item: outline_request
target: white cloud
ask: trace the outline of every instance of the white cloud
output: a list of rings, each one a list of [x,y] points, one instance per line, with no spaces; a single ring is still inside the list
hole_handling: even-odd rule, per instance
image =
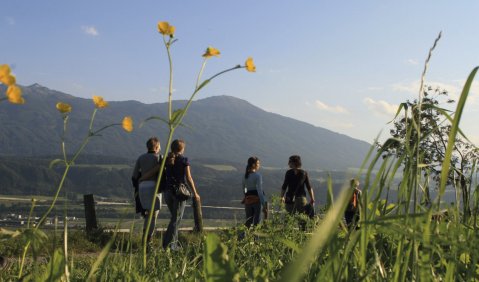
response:
[[[416,60],[412,59],[408,59],[407,62],[408,64],[413,65],[418,65],[418,62]]]
[[[434,88],[439,88],[445,90],[449,93],[449,97],[453,99],[457,99],[461,91],[462,87],[457,84],[448,84],[440,82],[432,81],[425,81],[425,85],[430,86]],[[397,83],[392,85],[392,90],[399,92],[405,92],[417,95],[419,92],[420,85],[420,81],[416,80],[408,83]]]
[[[391,104],[385,101],[381,100],[375,100],[371,98],[367,97],[363,100],[363,102],[367,107],[368,109],[378,115],[390,117],[392,118],[396,113],[398,108],[398,105]]]
[[[348,113],[347,109],[343,108],[345,107],[337,106],[331,106],[326,104],[319,100],[317,100],[314,102],[314,106],[319,109],[334,113],[342,113],[340,114]]]
[[[16,23],[15,19],[11,17],[6,17],[5,20],[8,25],[15,25]]]
[[[84,33],[91,36],[99,36],[99,33],[97,29],[95,28],[97,27],[91,26],[83,26],[81,27]]]

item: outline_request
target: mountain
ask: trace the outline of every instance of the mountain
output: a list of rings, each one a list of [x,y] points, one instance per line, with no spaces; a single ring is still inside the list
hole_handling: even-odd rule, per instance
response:
[[[192,160],[206,160],[210,163],[245,164],[248,157],[254,155],[258,156],[265,167],[286,168],[289,155],[300,154],[303,160],[303,167],[310,170],[343,170],[360,165],[371,145],[365,142],[293,119],[265,111],[243,100],[228,96],[217,96],[194,101],[184,121],[185,127],[178,128],[174,137],[186,140],[186,155]],[[22,105],[15,105],[5,102],[0,103],[0,156],[9,156],[36,157],[57,155],[61,153],[60,143],[63,125],[63,121],[55,106],[58,101],[69,103],[73,109],[69,117],[65,136],[67,153],[72,155],[87,133],[90,118],[94,107],[91,99],[79,98],[35,84],[27,87],[22,87],[26,103]],[[132,133],[126,133],[119,126],[106,129],[100,137],[92,138],[83,153],[87,155],[112,156],[133,161],[137,156],[145,151],[145,141],[151,136],[158,136],[164,145],[167,135],[167,125],[157,120],[147,122],[142,128],[138,128],[139,122],[151,116],[166,117],[167,103],[145,104],[135,101],[110,101],[108,107],[97,112],[93,126],[94,130],[113,123],[120,123],[124,116],[129,115],[133,117],[136,127]],[[186,101],[174,101],[173,109],[185,105]],[[5,87],[0,84],[0,93],[4,93]]]

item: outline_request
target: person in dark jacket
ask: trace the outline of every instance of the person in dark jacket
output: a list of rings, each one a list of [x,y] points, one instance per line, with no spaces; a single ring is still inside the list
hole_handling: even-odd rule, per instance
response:
[[[307,172],[301,169],[302,164],[301,157],[297,155],[292,155],[294,156],[290,156],[288,164],[290,168],[286,173],[285,176],[281,191],[281,200],[285,205],[286,209],[290,214],[297,213],[306,213],[307,211],[308,199],[307,201],[306,193],[308,193],[310,198],[309,203],[312,207],[314,205],[315,201],[314,193]]]
[[[360,212],[360,204],[361,190],[359,189],[360,181],[354,178],[350,180],[350,187],[353,191],[351,198],[346,208],[344,215],[345,220],[348,228],[355,227],[357,227],[357,223],[359,222]]]
[[[162,244],[164,249],[169,248],[176,251],[180,247],[178,243],[178,230],[184,211],[186,203],[186,199],[181,201],[176,198],[175,193],[171,188],[173,183],[187,183],[194,197],[195,197],[198,202],[200,198],[191,174],[188,158],[183,155],[185,148],[185,141],[176,139],[171,143],[171,151],[166,160],[166,188],[164,193],[165,195],[165,201],[171,214],[170,222],[164,235]]]

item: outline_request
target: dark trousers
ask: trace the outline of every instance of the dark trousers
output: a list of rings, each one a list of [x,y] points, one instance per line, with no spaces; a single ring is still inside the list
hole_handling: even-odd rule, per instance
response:
[[[260,202],[253,204],[245,205],[246,219],[245,226],[248,228],[250,228],[252,224],[254,226],[260,223],[261,219],[261,203]]]
[[[349,228],[356,225],[359,220],[359,212],[357,211],[345,211],[345,219],[347,227]]]
[[[307,198],[305,197],[296,197],[293,203],[289,203],[285,204],[285,207],[288,213],[292,215],[296,213],[302,213],[307,214],[306,211],[306,207],[308,204]],[[299,228],[304,231],[306,228],[306,221],[302,219],[299,219]]]
[[[171,245],[173,247],[177,247],[178,237],[178,229],[185,209],[186,201],[180,201],[169,191],[165,191],[165,201],[167,205],[171,215],[170,221],[166,231],[163,238],[163,244],[162,244],[165,249]]]

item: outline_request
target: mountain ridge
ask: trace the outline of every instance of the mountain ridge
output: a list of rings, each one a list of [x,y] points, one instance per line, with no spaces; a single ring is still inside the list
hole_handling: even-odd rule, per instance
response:
[[[194,100],[183,122],[188,126],[178,129],[174,137],[186,140],[187,148],[185,154],[192,159],[214,159],[244,163],[249,156],[256,155],[261,159],[264,165],[275,167],[286,167],[288,155],[297,154],[302,156],[304,165],[312,169],[340,170],[359,166],[371,145],[363,141],[275,113],[268,112],[244,100],[232,96],[222,95]],[[33,84],[29,86],[22,87],[27,104],[21,106],[4,103],[0,104],[0,120],[5,121],[0,128],[0,155],[13,156],[17,155],[30,156],[60,154],[60,137],[63,125],[61,117],[55,108],[55,104],[60,101],[72,104],[66,136],[67,148],[71,150],[77,147],[87,132],[90,116],[93,109],[93,104],[90,99],[77,97],[48,88],[39,84]],[[86,148],[85,153],[109,156],[119,156],[133,160],[145,150],[144,143],[151,135],[159,136],[163,146],[167,135],[167,126],[162,122],[152,121],[128,134],[118,127],[107,130],[101,138],[93,138]],[[109,101],[109,107],[99,110],[94,125],[94,129],[112,123],[119,123],[124,115],[132,115],[137,126],[140,121],[152,116],[167,117],[167,103],[146,104],[135,100],[126,101]],[[186,100],[175,100],[172,105],[175,109],[185,104]]]

